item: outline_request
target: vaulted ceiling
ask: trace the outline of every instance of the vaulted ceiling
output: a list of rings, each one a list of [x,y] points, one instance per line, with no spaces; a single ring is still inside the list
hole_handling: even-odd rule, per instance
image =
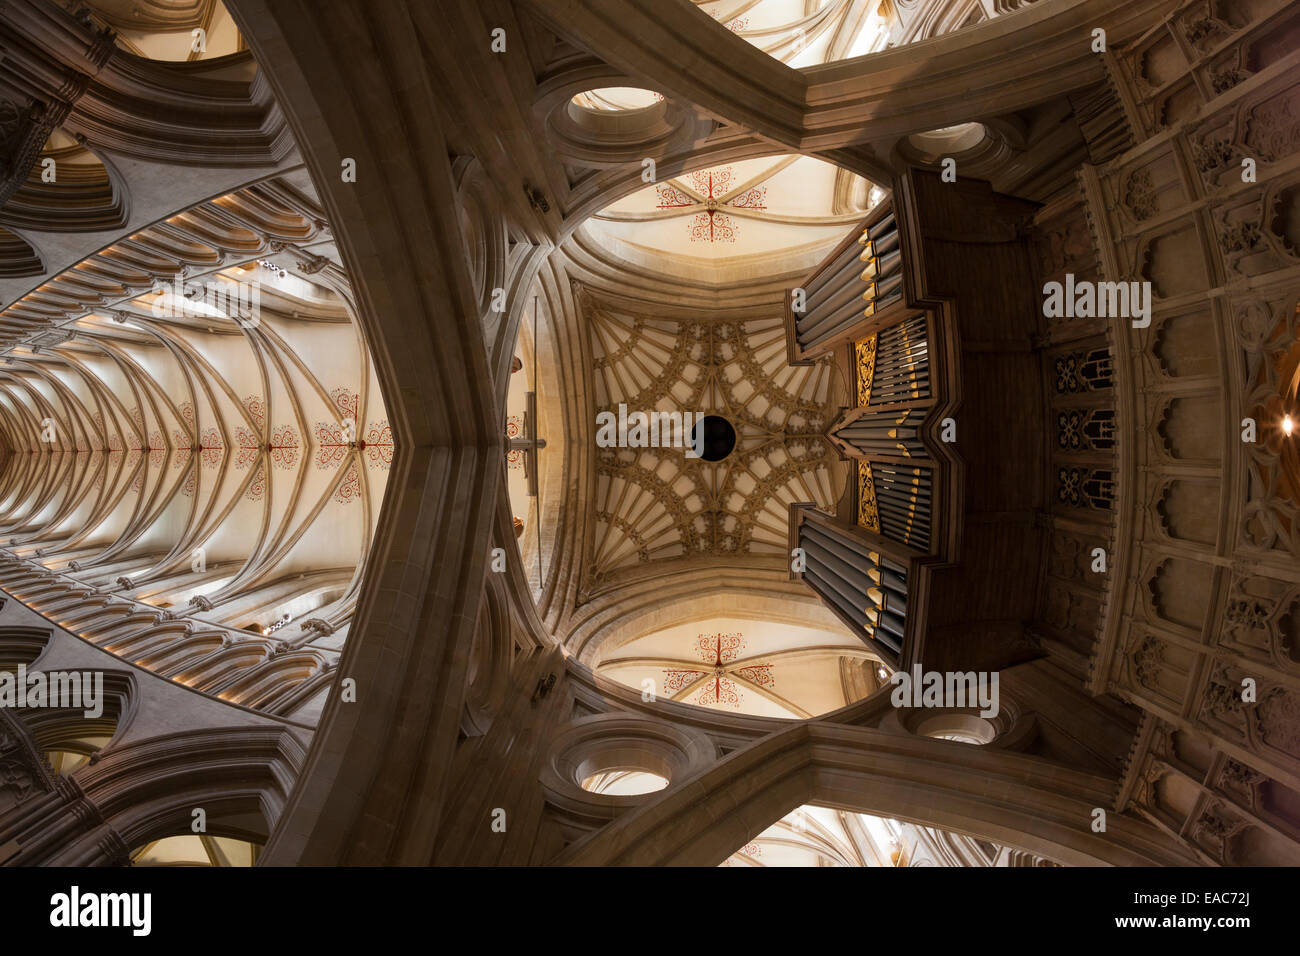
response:
[[[842,490],[844,466],[822,435],[846,391],[829,362],[794,369],[787,365],[783,327],[778,317],[745,321],[672,320],[625,312],[584,296],[584,317],[592,342],[594,390],[597,411],[640,410],[687,411],[724,418],[736,432],[735,450],[718,462],[687,457],[685,448],[608,448],[597,451],[594,514],[597,523],[592,548],[592,575],[598,581],[624,568],[673,559],[785,554],[789,502],[812,501],[830,508]]]
[[[326,663],[341,650],[360,593],[361,575],[396,447],[370,356],[354,318],[351,291],[311,182],[300,173],[258,183],[194,206],[126,236],[33,289],[0,313],[0,488],[0,542],[18,558],[34,559],[53,579],[79,583],[126,600],[123,610],[155,608],[236,642],[275,636],[275,644],[312,649]],[[75,624],[93,640],[107,624]],[[74,175],[86,153],[67,148]]]
[[[95,40],[93,31],[58,21],[104,68],[55,117],[0,111],[0,124],[25,136],[28,159],[53,159],[60,179],[16,178],[0,221],[0,541],[22,566],[4,564],[6,589],[86,637],[143,666],[176,651],[157,629],[204,640],[203,653],[247,655],[259,680],[280,681],[284,650],[305,652],[296,668],[323,680],[361,613],[353,672],[386,705],[332,721],[320,749],[367,778],[436,790],[414,777],[433,765],[419,743],[383,736],[394,724],[427,728],[446,763],[467,721],[455,706],[430,716],[430,701],[460,701],[471,646],[542,680],[567,666],[602,692],[650,680],[668,701],[724,723],[732,710],[747,717],[805,717],[839,709],[875,689],[878,663],[819,602],[789,580],[788,505],[805,501],[830,509],[843,486],[843,464],[822,436],[847,387],[828,363],[789,365],[782,326],[784,295],[877,199],[903,139],[978,115],[982,166],[1043,195],[1084,152],[1064,95],[1100,79],[1096,58],[1074,50],[1073,30],[1086,14],[1063,2],[1022,26],[991,24],[942,73],[928,70],[926,44],[906,68],[894,50],[841,62],[883,42],[873,20],[882,5],[848,0],[624,4],[618,23],[601,18],[597,2],[541,0],[511,7],[510,49],[527,53],[489,85],[487,52],[457,38],[488,33],[474,4],[377,7],[362,30],[345,18],[306,16],[306,6],[243,0],[233,6],[273,76],[276,93],[214,4],[188,0],[148,3],[140,30]],[[324,771],[294,810],[296,833],[316,832],[316,815],[361,821],[347,836],[312,837],[314,858],[431,858],[436,827],[362,811],[364,786],[323,791]],[[692,461],[680,449],[599,448],[592,418],[624,404],[646,410],[690,409],[727,419],[738,443],[720,462]],[[503,447],[532,390],[542,403],[532,424],[548,442],[532,502]],[[521,555],[487,589],[509,593],[509,615],[482,596],[485,541],[509,546],[507,502],[526,520]],[[252,707],[275,697],[265,688],[164,660],[158,672]],[[1144,4],[1098,3],[1122,43],[1159,20]],[[844,819],[828,821],[812,858],[861,856]],[[914,39],[978,19],[961,3],[946,24],[915,20],[902,33]],[[1261,374],[1260,388],[1283,389],[1294,363]],[[183,45],[198,27],[214,36],[205,59]],[[93,25],[125,15],[119,3],[98,3]],[[704,36],[727,58],[684,55]],[[38,39],[4,37],[30,63]],[[292,108],[304,164],[275,96]],[[0,64],[0,92],[15,90],[12,61]],[[472,646],[483,618],[509,620]],[[418,814],[436,819],[450,804],[433,797]],[[339,180],[340,149],[361,173]],[[428,82],[384,85],[411,69]],[[187,175],[156,175],[163,165],[185,165]],[[385,491],[395,494],[377,531]]]
[[[641,264],[670,271],[680,268],[699,273],[710,267],[716,272],[733,266],[756,274],[765,267],[787,272],[793,259],[841,238],[848,226],[860,219],[880,190],[873,190],[867,181],[819,160],[797,156],[779,156],[705,168],[639,190],[604,208],[584,228],[600,241],[617,249],[622,242],[632,247]],[[649,254],[658,253],[663,257],[657,261]],[[705,264],[681,260],[706,260]]]

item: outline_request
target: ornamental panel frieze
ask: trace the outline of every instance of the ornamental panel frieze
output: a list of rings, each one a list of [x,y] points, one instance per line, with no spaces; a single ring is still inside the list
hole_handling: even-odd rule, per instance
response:
[[[1196,658],[1196,653],[1173,641],[1144,629],[1134,629],[1124,660],[1120,680],[1142,697],[1174,710],[1179,709],[1186,694],[1188,678]]]
[[[1106,585],[1105,578],[1093,569],[1096,559],[1093,552],[1097,548],[1106,548],[1107,542],[1101,537],[1085,536],[1055,529],[1050,536],[1047,571],[1049,576],[1092,591],[1101,592]]]
[[[1187,205],[1191,200],[1183,180],[1173,141],[1165,141],[1158,147],[1147,150],[1125,163],[1108,165],[1101,178],[1116,236],[1133,234],[1150,227],[1153,222]]]
[[[1300,455],[1286,430],[1287,416],[1292,414],[1300,360],[1300,346],[1297,342],[1297,305],[1300,301],[1300,286],[1289,292],[1271,296],[1254,296],[1231,301],[1232,327],[1244,370],[1240,407],[1255,427],[1255,441],[1241,441],[1239,454],[1243,456],[1245,500],[1237,521],[1237,533],[1243,548],[1300,556],[1300,521],[1296,512],[1300,503]]]
[[[1042,279],[1060,281],[1067,272],[1081,279],[1094,280],[1100,275],[1097,254],[1088,220],[1087,209],[1080,195],[1081,199],[1050,218],[1037,221],[1030,232],[1030,248],[1037,274]],[[1067,322],[1061,321],[1061,331],[1073,335],[1074,331]]]
[[[1137,239],[1118,243],[1121,251],[1132,245],[1130,271],[1125,278],[1150,282],[1152,301],[1157,307],[1160,300],[1202,294],[1212,286],[1212,254],[1206,247],[1199,220],[1190,213],[1168,221]]]
[[[1242,183],[1242,160],[1249,158],[1256,162],[1255,177],[1258,182],[1266,181],[1272,173],[1268,166],[1293,157],[1300,143],[1300,89],[1291,77],[1283,75],[1250,91],[1185,130],[1190,158],[1206,190],[1211,194],[1232,189]],[[1250,72],[1238,64],[1237,56],[1230,51],[1207,74],[1207,82],[1223,87],[1222,93],[1249,78]]]
[[[1050,354],[1047,360],[1048,376],[1052,388],[1051,401],[1053,407],[1088,405],[1099,407],[1113,405],[1113,387],[1114,363],[1109,346],[1100,337],[1095,344],[1088,344]]]
[[[1200,697],[1198,720],[1211,732],[1259,754],[1262,759],[1286,768],[1293,773],[1300,771],[1300,690],[1238,665],[1218,662],[1212,669]]]
[[[1279,670],[1300,676],[1300,584],[1277,580],[1254,573],[1247,575],[1235,573],[1232,578],[1218,633],[1218,644],[1242,657],[1257,660]]]
[[[1221,864],[1230,865],[1236,862],[1235,845],[1238,840],[1252,825],[1227,805],[1218,801],[1209,801],[1193,820],[1187,832],[1190,839]]]
[[[1217,480],[1181,478],[1159,478],[1149,475],[1149,490],[1144,512],[1148,519],[1148,526],[1155,537],[1213,553],[1218,537],[1221,490],[1221,483]]]
[[[1215,789],[1227,796],[1235,803],[1256,810],[1260,810],[1260,786],[1269,780],[1267,775],[1242,762],[1229,757],[1224,759],[1215,776]]]
[[[1149,621],[1192,642],[1199,643],[1217,592],[1220,570],[1213,565],[1190,557],[1168,555],[1149,551],[1144,556],[1143,571],[1138,579],[1140,583],[1138,611]]]
[[[1300,177],[1294,175],[1236,195],[1212,208],[1211,215],[1219,255],[1228,279],[1259,276],[1300,264]]]
[[[1220,345],[1215,303],[1198,299],[1178,307],[1156,311],[1146,338],[1145,366],[1148,371],[1148,380],[1154,385],[1177,382],[1180,386],[1203,378],[1207,383],[1221,379],[1226,361]]]
[[[0,810],[21,802],[36,794],[47,792],[53,789],[53,778],[42,753],[38,750],[25,726],[10,708],[0,708]]]
[[[697,419],[707,417],[719,434],[729,434],[730,444],[696,458],[675,441],[643,446],[630,428],[612,445],[596,450],[595,531],[586,572],[593,583],[642,563],[704,556],[776,555],[785,553],[789,500],[815,499],[820,507],[831,508],[842,493],[846,469],[823,431],[843,400],[844,384],[828,356],[796,370],[786,364],[783,324],[778,316],[737,321],[673,318],[635,313],[596,300],[589,291],[579,294],[592,344],[592,390],[597,417],[628,418],[649,413],[689,415],[685,432],[703,427]]]
[[[1179,394],[1172,394],[1149,391],[1144,394],[1145,420],[1153,424],[1146,431],[1148,455],[1146,459],[1152,463],[1180,464],[1204,467],[1218,467],[1222,459],[1224,442],[1222,419],[1223,397],[1218,389]]]

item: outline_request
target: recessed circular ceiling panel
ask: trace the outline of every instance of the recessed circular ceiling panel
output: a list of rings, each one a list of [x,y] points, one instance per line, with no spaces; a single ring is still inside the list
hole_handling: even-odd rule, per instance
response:
[[[726,459],[736,447],[737,435],[735,428],[723,416],[707,415],[694,426],[692,433],[692,446],[700,450],[700,456],[704,461],[717,462]]]

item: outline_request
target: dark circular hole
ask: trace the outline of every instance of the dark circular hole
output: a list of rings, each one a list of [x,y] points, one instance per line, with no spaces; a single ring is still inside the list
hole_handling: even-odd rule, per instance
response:
[[[737,440],[735,428],[725,418],[715,415],[706,415],[703,419],[697,422],[692,431],[692,448],[699,448],[699,430],[703,428],[703,442],[701,458],[706,461],[715,462],[725,459],[734,449]]]

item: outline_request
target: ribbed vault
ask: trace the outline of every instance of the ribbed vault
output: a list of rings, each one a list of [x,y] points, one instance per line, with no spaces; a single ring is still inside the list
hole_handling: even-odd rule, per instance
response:
[[[252,659],[301,648],[307,677],[334,661],[356,607],[363,566],[396,447],[367,348],[353,319],[351,292],[311,187],[299,177],[262,183],[203,204],[120,240],[0,312],[8,347],[0,368],[0,471],[3,475],[2,540],[9,554],[48,575],[9,586],[52,612],[60,607],[57,590],[38,598],[38,589],[60,581],[114,594],[123,610],[180,615],[224,645],[251,641]],[[75,615],[70,607],[56,615],[89,638],[111,640],[113,615]],[[144,644],[126,654],[135,660],[153,660]],[[156,666],[170,671],[177,658],[159,658]]]
[[[597,523],[591,558],[593,583],[599,583],[619,569],[676,558],[784,554],[790,501],[816,501],[825,508],[834,505],[842,480],[842,464],[822,436],[844,392],[829,363],[794,369],[786,364],[784,331],[778,317],[741,322],[664,319],[625,312],[585,298],[584,316],[593,344],[596,411],[685,409],[725,419],[736,432],[736,448],[722,461],[687,458],[686,448],[601,449],[597,452],[594,512]]]
[[[1187,140],[1220,90],[1209,49],[1246,26],[1193,22],[1187,5],[1126,0],[999,1],[988,23],[969,0],[891,2],[891,40],[915,49],[882,49],[870,1],[533,0],[499,5],[230,0],[235,32],[209,0],[151,0],[135,32],[114,0],[85,17],[24,0],[21,30],[2,22],[4,123],[15,146],[0,234],[0,488],[0,584],[9,596],[5,660],[27,660],[39,634],[100,662],[111,652],[154,715],[175,704],[193,723],[166,739],[135,718],[72,773],[87,802],[72,809],[44,771],[26,821],[103,819],[68,841],[25,841],[20,859],[104,863],[174,836],[197,800],[267,822],[228,830],[282,863],[721,863],[809,803],[832,815],[799,852],[841,864],[870,855],[849,828],[868,813],[1063,862],[1136,864],[1255,860],[1236,833],[1283,832],[1293,782],[1293,657],[1280,657],[1294,621],[1292,464],[1273,428],[1261,456],[1215,425],[1293,398],[1294,264],[1249,265],[1228,288],[1213,240],[1254,260],[1271,226],[1211,217],[1256,190],[1183,183],[1144,195],[1141,175],[1196,179],[1218,140]],[[789,365],[781,325],[787,287],[814,266],[872,201],[867,187],[917,159],[905,139],[972,121],[985,129],[961,174],[1049,206],[1035,229],[1069,216],[1056,248],[1102,250],[1096,276],[1152,267],[1169,286],[1149,332],[1114,339],[1116,414],[1128,437],[1117,456],[1112,575],[1101,586],[1078,566],[1091,538],[1045,560],[1069,600],[1040,660],[1007,668],[1005,716],[980,747],[930,738],[971,716],[892,707],[870,654],[789,570],[788,505],[835,505],[843,467],[821,437],[846,392],[828,364]],[[737,447],[714,463],[687,460],[681,449],[599,448],[592,419],[621,405],[713,413],[734,427]],[[521,506],[527,534],[515,548],[508,435],[522,390],[536,393],[543,507]],[[1266,644],[1277,680],[1239,734],[1229,690]],[[1164,133],[1136,126],[1183,107],[1160,82],[1110,86],[1168,55],[1193,106]],[[1256,550],[1235,552],[1242,456],[1257,458]],[[1209,298],[1224,308],[1244,288],[1266,299],[1252,320],[1224,312],[1187,329],[1169,310]],[[145,792],[153,760],[182,767],[166,800],[125,807],[118,780]],[[785,173],[819,167],[815,209],[775,206]],[[1293,168],[1265,166],[1260,207],[1291,209]],[[1289,53],[1237,82],[1244,102],[1296,65]],[[1048,335],[1049,348],[1109,347],[1109,328]],[[1225,385],[1242,364],[1223,338],[1240,334],[1249,356],[1249,405]],[[1007,517],[1073,535],[1088,522],[1054,512]],[[663,792],[615,793],[620,773],[657,773]],[[200,63],[179,47],[195,27],[223,37]],[[30,175],[43,150],[70,168],[57,184]],[[727,712],[722,679],[763,705]],[[325,691],[339,673],[360,689],[360,705]],[[1114,56],[1097,57],[1085,38],[1104,24]],[[1132,525],[1172,514],[1169,541]],[[82,757],[99,738],[69,736],[51,741]],[[503,803],[510,829],[488,834],[483,817]],[[1197,486],[1134,489],[1136,475]],[[1096,807],[1112,810],[1109,834],[1089,828]],[[509,54],[482,42],[501,21]],[[1206,282],[1184,268],[1204,246]],[[515,354],[540,370],[510,377]],[[255,324],[242,290],[260,290]],[[645,91],[620,105],[609,89]]]

